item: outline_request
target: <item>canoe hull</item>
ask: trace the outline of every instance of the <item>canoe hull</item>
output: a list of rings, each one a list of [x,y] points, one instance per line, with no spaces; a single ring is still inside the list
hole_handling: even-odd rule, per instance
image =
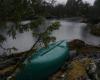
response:
[[[44,80],[50,75],[56,71],[62,66],[66,59],[68,59],[69,55],[68,48],[66,42],[67,41],[62,41],[57,44],[59,45],[53,46],[53,49],[52,47],[45,52],[42,53],[41,51],[42,54],[38,55],[37,56],[36,58],[33,56],[35,58],[30,60],[32,61],[28,62],[26,60],[24,68],[21,70],[22,71],[18,73],[16,77],[17,80]]]

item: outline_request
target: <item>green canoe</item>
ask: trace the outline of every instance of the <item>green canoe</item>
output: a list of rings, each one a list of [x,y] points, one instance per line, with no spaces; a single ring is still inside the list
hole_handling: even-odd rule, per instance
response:
[[[67,58],[68,60],[69,54],[68,49],[67,42],[63,40],[64,41],[59,41],[55,43],[51,44],[50,44],[48,48],[42,48],[40,49],[33,55],[32,56],[30,60],[31,61],[27,60],[24,62],[25,65],[21,71],[17,73],[16,78],[16,80],[46,80],[47,77],[59,69],[64,63]]]

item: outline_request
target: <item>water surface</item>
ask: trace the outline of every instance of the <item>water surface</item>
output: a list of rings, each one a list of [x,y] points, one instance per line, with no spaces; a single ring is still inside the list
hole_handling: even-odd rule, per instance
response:
[[[61,25],[59,29],[60,30],[53,31],[53,34],[52,35],[56,37],[57,41],[61,40],[65,40],[70,41],[74,39],[79,39],[84,41],[89,44],[95,45],[99,45],[100,43],[100,37],[97,37],[90,34],[86,29],[86,27],[87,27],[85,23],[75,22],[70,22],[66,20],[59,20]],[[14,39],[13,41],[12,37],[7,36],[7,40],[3,43],[3,47],[8,48],[15,47],[19,50],[16,52],[20,52],[30,49],[34,43],[34,39],[35,40],[32,36],[32,32],[30,30],[29,32],[19,33],[17,33],[15,41]],[[2,48],[1,50],[0,48],[0,54],[4,53],[3,52]],[[43,27],[42,25],[41,27]]]

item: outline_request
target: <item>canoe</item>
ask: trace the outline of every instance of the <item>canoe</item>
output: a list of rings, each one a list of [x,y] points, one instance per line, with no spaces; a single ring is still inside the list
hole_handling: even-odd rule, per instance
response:
[[[55,43],[49,45],[48,48],[42,48],[36,51],[37,52],[33,54],[35,55],[30,56],[32,57],[28,59],[24,62],[24,66],[16,75],[16,80],[47,80],[46,78],[51,75],[51,74],[55,72],[64,64],[65,60],[67,60],[69,58],[69,54],[67,42],[63,40],[64,41],[59,41]]]

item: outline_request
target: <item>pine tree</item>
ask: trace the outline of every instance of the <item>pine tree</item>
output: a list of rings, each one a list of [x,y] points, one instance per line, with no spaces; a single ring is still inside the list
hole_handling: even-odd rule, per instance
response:
[[[100,19],[100,0],[95,0],[94,5],[94,9],[95,15],[98,19],[99,16]]]
[[[13,73],[16,69],[17,68],[22,65],[23,61],[28,57],[32,55],[32,53],[38,48],[34,49],[38,42],[39,43],[41,42],[46,48],[48,45],[48,43],[55,40],[55,37],[51,36],[50,33],[54,30],[58,29],[60,25],[59,22],[55,22],[51,23],[51,25],[44,26],[47,27],[45,28],[47,29],[42,32],[36,32],[35,30],[39,28],[40,25],[45,24],[45,19],[43,15],[42,16],[43,12],[41,8],[43,5],[43,1],[41,0],[0,0],[0,48],[4,49],[5,50],[8,50],[8,49],[6,49],[2,46],[3,41],[7,39],[6,38],[2,33],[1,34],[2,30],[5,30],[6,35],[12,36],[15,40],[16,38],[16,32],[18,32],[22,33],[22,32],[30,30],[33,31],[33,37],[36,37],[37,40],[30,50],[23,52],[22,51],[23,57],[22,55],[23,59],[24,60],[18,61],[18,62],[15,69],[14,68]],[[34,17],[32,18],[36,17],[36,19],[35,19],[30,22],[30,26],[28,28],[27,25],[22,25],[21,22],[23,19],[27,19],[27,17],[30,19],[29,15],[30,16]],[[15,25],[9,26],[7,26],[6,23],[7,23],[10,22],[14,24]],[[15,49],[17,48],[13,48],[9,49],[10,50],[13,49],[17,50]]]

